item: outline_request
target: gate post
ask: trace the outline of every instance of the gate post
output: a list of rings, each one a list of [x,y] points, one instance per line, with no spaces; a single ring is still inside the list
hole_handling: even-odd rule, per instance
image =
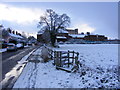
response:
[[[68,51],[68,68],[69,66],[69,49]]]

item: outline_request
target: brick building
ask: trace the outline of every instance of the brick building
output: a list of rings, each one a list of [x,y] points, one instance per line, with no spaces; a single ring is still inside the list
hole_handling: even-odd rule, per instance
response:
[[[56,37],[58,42],[63,41],[63,42],[67,41],[70,37],[68,34],[69,32],[68,31],[63,29],[59,29],[57,36],[58,37]]]
[[[108,38],[103,35],[86,35],[84,38],[84,40],[91,41],[106,41],[107,39]]]
[[[69,34],[78,34],[78,29],[66,29],[66,32],[67,30]]]
[[[59,30],[56,37],[58,42],[63,41],[64,42],[70,39],[79,39],[87,41],[105,41],[109,39],[103,35],[93,34],[88,33],[90,34],[78,34],[78,29],[59,29]],[[40,31],[37,36],[37,38],[39,42],[43,41],[42,37],[41,39],[43,31],[42,34]]]

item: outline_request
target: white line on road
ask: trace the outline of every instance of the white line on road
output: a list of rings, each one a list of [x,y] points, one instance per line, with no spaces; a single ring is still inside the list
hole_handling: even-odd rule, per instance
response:
[[[7,59],[1,62],[4,63],[14,58],[19,56],[21,54],[25,53],[27,51],[24,51],[22,52],[10,57]]]

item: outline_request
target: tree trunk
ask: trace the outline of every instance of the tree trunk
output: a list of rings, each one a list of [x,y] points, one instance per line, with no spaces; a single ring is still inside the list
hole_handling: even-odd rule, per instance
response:
[[[53,47],[55,47],[56,35],[54,32],[51,32],[51,43]]]

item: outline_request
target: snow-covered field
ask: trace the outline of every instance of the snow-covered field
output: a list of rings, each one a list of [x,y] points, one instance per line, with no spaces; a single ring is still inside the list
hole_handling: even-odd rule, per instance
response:
[[[118,45],[114,44],[63,44],[65,45],[60,45],[60,48],[54,49],[58,51],[60,50],[65,51],[69,50],[72,51],[74,50],[75,52],[79,52],[79,60],[82,61],[84,60],[86,65],[91,67],[93,68],[97,66],[100,66],[106,68],[113,66],[118,65]]]
[[[65,51],[69,50],[73,50],[80,53],[79,57],[79,61],[80,61],[82,65],[80,68],[79,72],[73,73],[68,73],[64,71],[60,70],[56,70],[52,63],[53,62],[52,60],[46,63],[37,63],[29,62],[24,69],[23,72],[15,84],[13,88],[104,88],[120,88],[118,78],[117,72],[118,62],[118,45],[106,44],[98,44],[100,45],[94,44],[65,44],[64,45],[60,45],[60,48],[53,48],[56,50],[61,50]],[[40,54],[41,48],[40,48],[33,54]],[[40,57],[39,60],[42,60]]]

